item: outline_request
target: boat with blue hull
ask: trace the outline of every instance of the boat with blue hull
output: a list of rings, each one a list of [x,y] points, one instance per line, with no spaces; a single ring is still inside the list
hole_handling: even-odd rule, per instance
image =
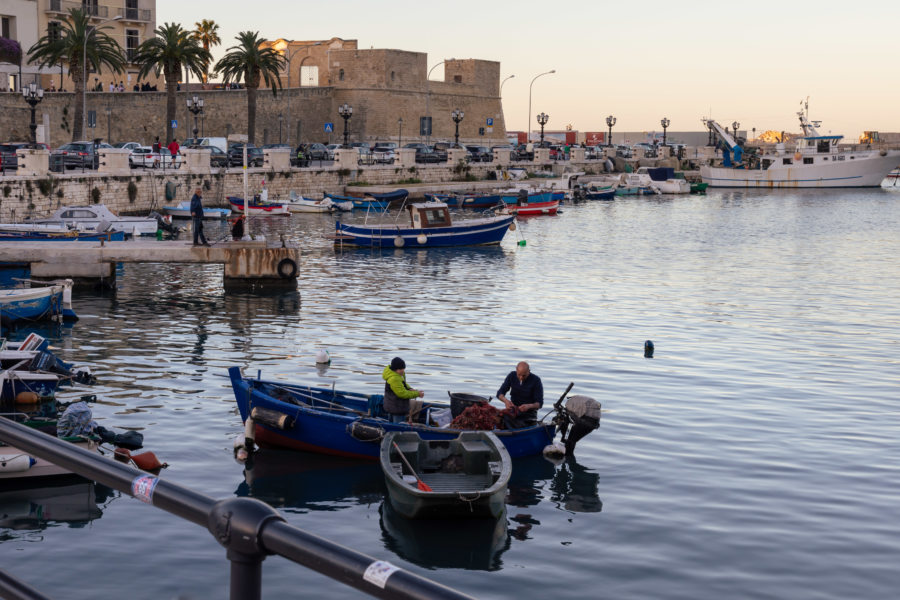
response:
[[[19,321],[32,321],[55,318],[67,320],[77,320],[77,316],[71,307],[71,293],[73,284],[73,280],[63,280],[41,287],[20,288],[0,290],[0,322],[6,325]]]
[[[408,198],[409,192],[405,189],[398,189],[391,192],[383,193],[367,193],[363,197],[355,196],[332,194],[326,193],[325,197],[330,199],[335,202],[351,202],[354,209],[369,209],[386,210],[392,202],[403,202]]]
[[[499,244],[515,219],[515,215],[500,215],[462,221],[456,224],[452,222],[446,203],[431,202],[429,203],[416,203],[409,206],[411,225],[402,225],[396,222],[386,222],[373,225],[352,225],[336,221],[335,245],[388,248],[425,248]]]
[[[520,204],[524,198],[517,189],[516,191],[507,191],[497,194],[424,194],[426,201],[435,202],[442,202],[451,207],[460,208],[489,208],[503,203],[508,204]],[[527,192],[527,204],[560,201],[565,199],[565,192],[541,191],[543,192]]]
[[[291,384],[243,377],[239,366],[229,368],[229,375],[242,421],[246,423],[251,416],[256,443],[264,446],[286,448],[363,459],[378,460],[381,440],[387,433],[414,431],[424,440],[452,440],[459,436],[461,430],[436,427],[424,424],[392,423],[381,415],[382,395],[368,395],[325,388]],[[512,458],[540,454],[546,446],[552,442],[556,432],[555,421],[518,429],[493,431],[503,443]],[[427,414],[430,409],[447,409],[446,405],[426,403],[421,414]]]
[[[15,241],[31,242],[35,241],[48,242],[69,242],[86,241],[90,242],[107,241],[124,241],[125,235],[124,231],[85,232],[73,230],[55,232],[34,230],[36,231],[17,231],[0,229],[0,241],[4,242]]]

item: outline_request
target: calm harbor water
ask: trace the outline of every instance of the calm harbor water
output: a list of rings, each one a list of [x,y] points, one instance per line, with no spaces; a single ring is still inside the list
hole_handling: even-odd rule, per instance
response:
[[[716,191],[703,196],[639,198],[567,206],[561,216],[528,219],[497,248],[336,253],[323,237],[334,227],[331,215],[301,215],[258,223],[269,235],[295,238],[303,247],[299,294],[223,295],[220,267],[127,265],[115,294],[75,296],[80,321],[70,329],[41,328],[67,360],[90,365],[100,379],[94,415],[106,427],[141,429],[147,447],[171,465],[162,476],[212,496],[253,495],[278,507],[290,523],[483,598],[893,598],[900,587],[900,408],[900,307],[900,190],[776,192]],[[415,525],[388,511],[379,469],[373,465],[294,453],[266,452],[248,469],[232,460],[232,439],[242,430],[224,370],[235,363],[285,381],[308,381],[361,392],[381,391],[381,369],[395,354],[406,358],[410,383],[439,399],[449,390],[493,395],[505,374],[524,358],[543,379],[548,400],[555,400],[567,385],[604,403],[602,427],[579,444],[576,460],[556,465],[540,457],[515,462],[506,520],[449,527]],[[0,565],[52,597],[219,598],[227,595],[228,562],[209,533],[128,497],[87,486],[71,494],[70,512],[35,514],[0,529]],[[356,598],[362,595],[277,557],[264,562],[265,598]],[[331,368],[317,372],[313,355],[322,347],[332,354]],[[0,516],[29,512],[20,500],[0,506]],[[656,343],[655,359],[642,357],[646,338]],[[18,328],[10,337],[21,340],[30,330]]]

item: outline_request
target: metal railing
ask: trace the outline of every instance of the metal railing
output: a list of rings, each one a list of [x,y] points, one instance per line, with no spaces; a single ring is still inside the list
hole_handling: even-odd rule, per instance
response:
[[[268,554],[276,554],[375,597],[394,600],[465,600],[471,597],[430,580],[289,525],[275,509],[257,499],[236,497],[217,500],[116,461],[103,457],[5,418],[0,418],[0,440],[91,480],[98,482],[208,529],[218,542],[226,548],[226,557],[231,561],[230,596],[232,600],[257,600],[261,598],[262,562]],[[0,574],[0,597],[29,599],[44,597],[22,594],[30,587]]]

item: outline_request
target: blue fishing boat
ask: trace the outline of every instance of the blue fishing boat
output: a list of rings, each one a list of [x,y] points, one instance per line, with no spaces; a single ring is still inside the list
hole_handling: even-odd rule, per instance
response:
[[[414,203],[409,206],[411,225],[402,225],[394,221],[371,225],[351,225],[336,221],[335,245],[343,245],[369,247],[413,248],[449,247],[454,246],[499,244],[515,219],[515,215],[493,216],[463,221],[457,224],[452,223],[447,204],[432,202],[430,203]]]
[[[87,367],[78,368],[60,359],[49,349],[49,341],[35,333],[30,333],[16,349],[7,349],[5,341],[0,345],[0,402],[8,402],[16,399],[21,392],[34,392],[39,397],[52,397],[60,385],[79,383],[91,386],[96,381]]]
[[[31,242],[35,241],[48,242],[69,242],[86,241],[90,242],[105,241],[124,241],[125,237],[124,231],[88,232],[84,232],[73,230],[63,232],[37,231],[6,231],[0,230],[0,241],[4,242],[13,241]]]
[[[0,290],[0,322],[6,325],[19,321],[33,321],[46,319],[59,318],[66,320],[76,320],[77,316],[71,308],[71,292],[73,284],[72,280],[62,280],[43,287],[20,288]]]
[[[403,202],[408,198],[409,192],[404,189],[398,189],[391,192],[383,193],[367,193],[362,197],[356,196],[342,195],[326,193],[325,197],[337,202],[351,202],[354,209],[372,209],[383,210],[387,209],[392,202]]]
[[[423,424],[392,423],[382,415],[381,404],[383,396],[341,391],[333,389],[291,384],[243,377],[239,367],[235,366],[228,370],[242,422],[252,417],[252,430],[257,444],[269,447],[278,447],[357,458],[378,460],[381,440],[387,433],[411,431],[418,433],[422,440],[455,440],[462,431]],[[525,428],[493,431],[503,443],[512,458],[540,454],[546,446],[552,442],[556,432],[556,419]],[[438,408],[447,409],[446,405],[426,403],[422,413]]]

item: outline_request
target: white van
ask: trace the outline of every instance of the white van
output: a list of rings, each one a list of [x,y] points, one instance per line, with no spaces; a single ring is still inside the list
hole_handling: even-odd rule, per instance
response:
[[[228,153],[228,146],[226,138],[222,137],[203,137],[192,139],[193,145],[208,146],[216,146],[224,152]]]

